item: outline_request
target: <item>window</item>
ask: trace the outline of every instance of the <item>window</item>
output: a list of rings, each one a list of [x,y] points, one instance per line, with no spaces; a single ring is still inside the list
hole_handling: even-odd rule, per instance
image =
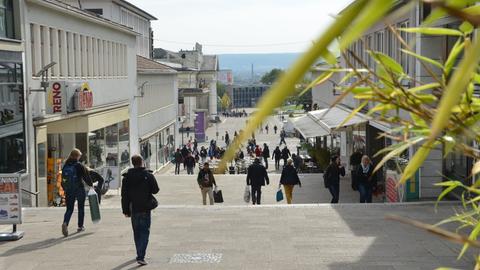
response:
[[[13,4],[13,0],[0,0],[0,37],[14,39],[15,37],[14,25]]]
[[[95,14],[99,15],[103,15],[103,9],[84,9]]]
[[[402,49],[406,49],[406,47],[402,44],[403,43],[397,42],[401,44],[397,47],[398,52],[398,56],[397,60],[404,69],[407,75],[410,71],[409,64],[409,55],[400,50]],[[410,34],[406,32],[402,31],[400,33],[401,39],[407,44],[411,43],[410,42]],[[398,28],[407,28],[409,27],[409,23],[410,22],[406,21],[404,22],[399,24]]]

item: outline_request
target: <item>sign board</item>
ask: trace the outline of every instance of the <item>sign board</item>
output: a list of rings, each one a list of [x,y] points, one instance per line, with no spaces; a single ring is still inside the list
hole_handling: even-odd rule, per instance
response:
[[[84,81],[79,88],[77,88],[74,94],[74,110],[79,111],[86,110],[93,107],[93,93],[88,83]]]
[[[59,81],[57,82],[53,82],[48,89],[46,95],[46,114],[67,114],[67,102],[68,104],[67,95],[67,89],[65,81]]]
[[[195,128],[195,138],[196,138],[198,142],[205,142],[206,139],[205,134],[205,112],[197,111],[196,112],[195,112],[197,116],[196,116],[194,124]]]
[[[19,224],[22,222],[21,215],[21,205],[20,182],[21,179],[19,174],[0,174],[0,224]]]
[[[342,131],[340,134],[340,156],[345,157],[347,156],[347,137],[346,132]]]
[[[403,201],[404,191],[404,185],[398,185],[400,178],[400,176],[396,171],[388,170],[386,172],[385,188],[386,190],[386,201],[390,203],[401,202]]]

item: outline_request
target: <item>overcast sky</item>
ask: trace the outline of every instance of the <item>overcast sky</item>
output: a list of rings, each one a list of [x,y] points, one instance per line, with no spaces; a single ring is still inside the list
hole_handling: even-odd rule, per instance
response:
[[[277,52],[300,52],[308,46],[311,40],[315,39],[332,19],[331,15],[336,14],[353,0],[128,0],[158,18],[158,20],[151,23],[154,31],[155,46],[175,51],[193,48],[195,41],[203,44],[204,53],[216,54],[225,53],[254,53]]]

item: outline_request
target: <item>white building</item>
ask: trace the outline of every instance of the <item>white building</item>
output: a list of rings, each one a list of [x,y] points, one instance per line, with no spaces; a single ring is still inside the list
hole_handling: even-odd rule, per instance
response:
[[[59,203],[60,198],[58,189],[59,169],[73,147],[79,148],[84,154],[82,159],[94,169],[104,174],[111,188],[119,187],[120,171],[127,167],[130,153],[138,153],[138,144],[130,142],[138,141],[138,133],[136,128],[136,118],[131,119],[130,114],[133,96],[137,94],[136,75],[136,55],[137,33],[129,28],[56,0],[25,0],[23,28],[25,35],[25,66],[27,114],[33,118],[27,118],[28,140],[28,160],[30,172],[30,189],[39,191],[37,202],[38,206],[45,206]],[[57,63],[48,69],[49,83],[45,93],[42,89],[40,71],[53,62]]]
[[[148,58],[152,58],[153,44],[153,34],[151,28],[151,21],[158,20],[154,16],[132,4],[124,0],[62,0],[68,4],[101,16],[113,22],[121,24],[131,28],[138,34],[136,45],[138,55]]]
[[[164,65],[143,57],[137,55],[137,71],[139,90],[139,94],[136,95],[134,106],[137,106],[138,116],[138,130],[140,146],[140,153],[144,158],[147,168],[156,171],[160,169],[170,161],[175,148],[179,143],[177,134],[178,128],[176,119],[178,106],[177,75],[176,71]]]

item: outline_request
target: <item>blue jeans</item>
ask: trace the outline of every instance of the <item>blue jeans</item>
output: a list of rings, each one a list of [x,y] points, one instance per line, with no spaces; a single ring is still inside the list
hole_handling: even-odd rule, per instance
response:
[[[337,184],[331,184],[328,188],[332,196],[331,204],[332,203],[338,203],[339,201],[339,183],[335,183]]]
[[[360,195],[360,203],[372,203],[372,187],[368,185],[364,184],[358,184],[358,188]]]
[[[78,204],[78,228],[83,227],[84,222],[85,208],[86,193],[84,188],[82,187],[83,188],[78,188],[75,190],[66,192],[66,211],[64,215],[64,219],[63,223],[64,223],[68,225],[74,210],[75,201],[77,200]]]
[[[151,212],[144,212],[142,213],[132,213],[131,218],[132,227],[134,235],[134,239],[137,253],[137,260],[144,260],[149,239],[151,220]]]

